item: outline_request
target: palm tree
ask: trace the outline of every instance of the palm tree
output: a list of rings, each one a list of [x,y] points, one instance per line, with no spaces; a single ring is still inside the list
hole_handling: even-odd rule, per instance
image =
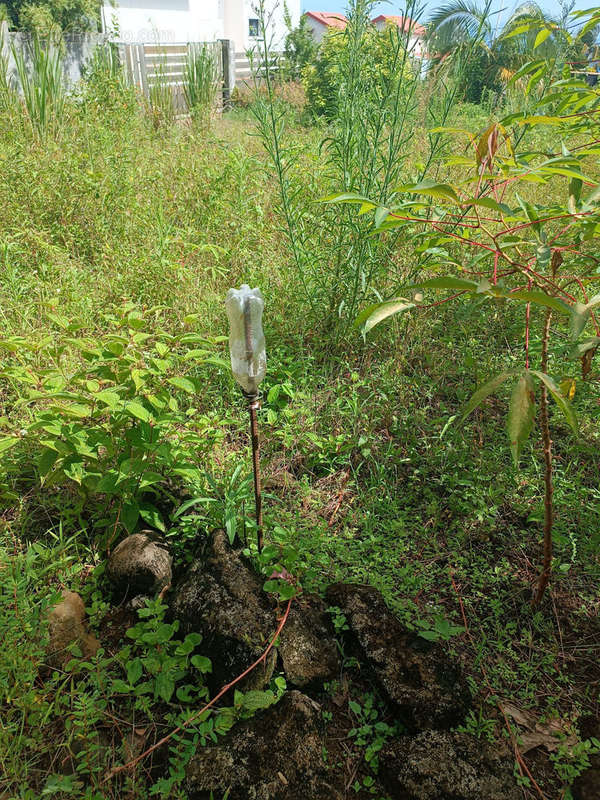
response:
[[[547,16],[535,2],[526,2],[516,7],[506,22],[501,25],[497,22],[498,11],[492,11],[492,0],[485,0],[482,6],[477,0],[451,0],[431,15],[427,26],[429,51],[432,55],[431,64],[434,67],[448,60],[461,63],[457,71],[462,77],[468,100],[478,100],[484,87],[499,88],[516,70],[530,59],[540,31],[546,31],[536,48],[536,57],[553,59],[563,62],[573,60],[573,54],[579,55],[586,50],[584,39],[596,40],[596,33],[588,31],[584,37],[570,36],[567,32],[567,19],[571,6],[565,6],[559,19]]]

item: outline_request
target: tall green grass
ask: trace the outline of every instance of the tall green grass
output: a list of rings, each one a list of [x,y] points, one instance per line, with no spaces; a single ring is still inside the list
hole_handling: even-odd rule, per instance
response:
[[[326,346],[335,350],[345,342],[361,305],[367,300],[376,300],[378,290],[406,277],[414,261],[397,258],[401,237],[397,232],[386,237],[373,237],[372,220],[350,208],[329,205],[318,195],[308,198],[302,188],[303,157],[314,157],[325,165],[328,179],[325,194],[348,193],[366,196],[382,207],[392,206],[398,185],[421,179],[434,164],[443,138],[427,139],[425,132],[431,121],[426,108],[424,120],[419,108],[423,85],[420,63],[413,59],[410,31],[392,27],[377,38],[370,22],[374,0],[350,0],[348,27],[327,43],[330,61],[327,67],[333,82],[326,86],[330,101],[330,116],[317,154],[304,152],[287,134],[290,113],[276,91],[277,73],[272,69],[271,42],[267,33],[260,56],[261,74],[256,78],[253,109],[259,135],[267,153],[279,191],[278,207],[302,289],[303,299],[313,323],[325,334]],[[444,125],[452,107],[453,87],[441,85],[442,95],[436,103],[435,125]],[[416,21],[420,17],[417,2],[409,2],[405,14]],[[268,31],[268,17],[263,0],[258,5],[264,31]],[[420,173],[414,173],[415,151],[419,151]]]
[[[158,61],[154,74],[149,80],[148,95],[148,111],[155,128],[172,124],[176,118],[177,112],[175,97],[171,77],[168,71],[168,63],[165,56]]]
[[[184,70],[184,92],[187,105],[190,115],[195,119],[206,123],[215,109],[220,79],[220,70],[215,46],[207,43],[201,44],[189,44],[188,49],[188,55]]]
[[[16,67],[17,75],[24,108],[31,126],[36,133],[43,136],[50,132],[56,132],[62,121],[65,107],[66,87],[60,43],[49,40],[43,41],[35,34],[28,45],[20,47],[12,41],[10,48]]]

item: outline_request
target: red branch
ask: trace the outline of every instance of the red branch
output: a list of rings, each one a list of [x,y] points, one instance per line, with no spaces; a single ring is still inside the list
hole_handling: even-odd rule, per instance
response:
[[[269,653],[275,645],[276,641],[284,627],[288,618],[293,598],[290,598],[283,616],[280,621],[277,629],[268,646],[257,660],[249,667],[232,681],[223,687],[213,699],[180,725],[130,762],[112,769],[101,782],[103,784],[109,781],[116,775],[135,766],[153,752],[173,738],[178,733],[185,729],[211,707],[230,689],[238,683],[264,661]]]

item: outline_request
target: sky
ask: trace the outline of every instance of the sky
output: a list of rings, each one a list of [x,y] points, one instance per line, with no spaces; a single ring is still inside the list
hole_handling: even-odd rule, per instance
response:
[[[303,11],[329,11],[344,12],[347,5],[347,0],[302,0]],[[407,3],[402,3],[397,0],[392,0],[388,2],[380,2],[376,4],[373,16],[380,14],[400,14]],[[507,18],[512,10],[522,4],[523,0],[503,3],[499,1],[494,4],[496,9],[501,9],[501,13],[497,16],[501,20]],[[435,8],[446,4],[447,0],[427,0],[424,4],[424,11],[420,18],[424,21]],[[560,10],[559,0],[538,0],[539,5],[550,14],[558,14]],[[600,4],[597,0],[576,0],[575,9],[581,9],[595,7]]]

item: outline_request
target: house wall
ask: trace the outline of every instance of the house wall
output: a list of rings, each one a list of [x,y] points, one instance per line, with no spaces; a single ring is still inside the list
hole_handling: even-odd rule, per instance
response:
[[[318,43],[320,43],[325,35],[328,29],[328,27],[312,17],[306,15],[306,21],[308,29],[311,30],[314,40]]]
[[[126,43],[163,42],[212,41],[216,39],[229,39],[234,42],[236,51],[244,52],[257,42],[257,38],[250,36],[249,20],[258,17],[254,9],[255,0],[116,0],[115,8],[106,1],[102,9],[103,29],[118,40]],[[283,3],[279,0],[265,0],[266,11],[271,21],[269,31],[273,38],[273,49],[281,50],[288,32],[284,22]],[[293,26],[299,24],[301,0],[286,0]]]
[[[125,43],[211,41],[224,37],[224,3],[230,0],[117,0],[115,7],[105,3],[102,9],[102,17],[105,30],[116,39]]]

